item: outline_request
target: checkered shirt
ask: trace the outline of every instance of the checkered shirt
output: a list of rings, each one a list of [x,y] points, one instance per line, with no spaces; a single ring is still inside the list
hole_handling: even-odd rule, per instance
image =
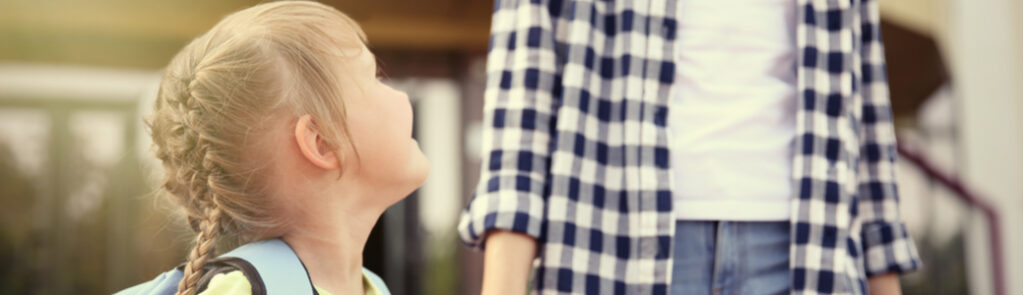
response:
[[[492,21],[484,113],[483,147],[485,152],[479,184],[459,223],[460,238],[471,247],[482,248],[486,231],[498,229],[524,233],[537,239],[539,261],[532,289],[541,294],[668,294],[671,281],[675,219],[673,213],[672,178],[667,126],[669,95],[675,76],[676,0],[594,1],[572,0],[496,0]],[[876,0],[797,0],[797,76],[798,102],[791,209],[791,294],[866,294],[866,277],[883,273],[912,271],[920,266],[920,260],[899,216],[895,170],[896,151]]]

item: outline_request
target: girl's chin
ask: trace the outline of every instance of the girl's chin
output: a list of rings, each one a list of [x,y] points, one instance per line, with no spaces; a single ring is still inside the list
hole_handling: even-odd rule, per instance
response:
[[[429,175],[430,171],[430,162],[428,158],[420,151],[419,155],[415,161],[417,162],[414,169],[415,173],[419,176],[418,179],[418,186],[422,186],[425,182]]]

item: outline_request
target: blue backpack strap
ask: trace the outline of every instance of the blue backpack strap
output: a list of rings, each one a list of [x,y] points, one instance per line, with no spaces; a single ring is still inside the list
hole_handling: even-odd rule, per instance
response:
[[[368,269],[367,270],[364,266],[363,271],[364,275],[369,279],[370,283],[376,287],[381,293],[381,295],[389,295],[391,294],[385,283],[383,281],[378,275]]]
[[[259,275],[260,279],[249,278],[254,290],[261,284],[266,293],[271,295],[282,294],[305,294],[312,295],[316,293],[305,267],[293,250],[283,241],[279,239],[271,239],[245,244],[217,258],[239,258],[249,263]]]
[[[175,268],[161,274],[155,278],[149,281],[123,290],[114,294],[116,295],[173,295],[176,293],[178,284],[183,277],[183,272],[176,268]]]

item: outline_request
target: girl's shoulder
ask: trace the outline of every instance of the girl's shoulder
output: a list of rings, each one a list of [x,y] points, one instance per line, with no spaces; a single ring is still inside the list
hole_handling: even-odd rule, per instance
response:
[[[381,278],[371,271],[365,268],[363,268],[362,274],[364,291],[365,295],[390,295],[389,291]],[[318,294],[323,295],[333,295],[332,294],[314,285],[314,289],[315,288]]]
[[[244,273],[238,270],[217,273],[210,276],[206,276],[199,282],[199,286],[206,286],[197,294],[202,295],[248,295],[252,294],[252,288],[250,283]],[[364,268],[363,275],[364,290],[366,295],[390,295],[389,291],[386,285],[381,278],[371,271]],[[314,287],[320,295],[329,295],[331,294],[315,286]]]

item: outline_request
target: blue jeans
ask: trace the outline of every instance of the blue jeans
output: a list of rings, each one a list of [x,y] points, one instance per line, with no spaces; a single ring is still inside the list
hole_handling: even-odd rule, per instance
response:
[[[771,222],[695,221],[677,221],[674,250],[672,281],[671,286],[672,294],[711,294],[715,295],[776,294],[788,294],[790,287],[789,259],[790,239],[790,225],[789,221]]]

